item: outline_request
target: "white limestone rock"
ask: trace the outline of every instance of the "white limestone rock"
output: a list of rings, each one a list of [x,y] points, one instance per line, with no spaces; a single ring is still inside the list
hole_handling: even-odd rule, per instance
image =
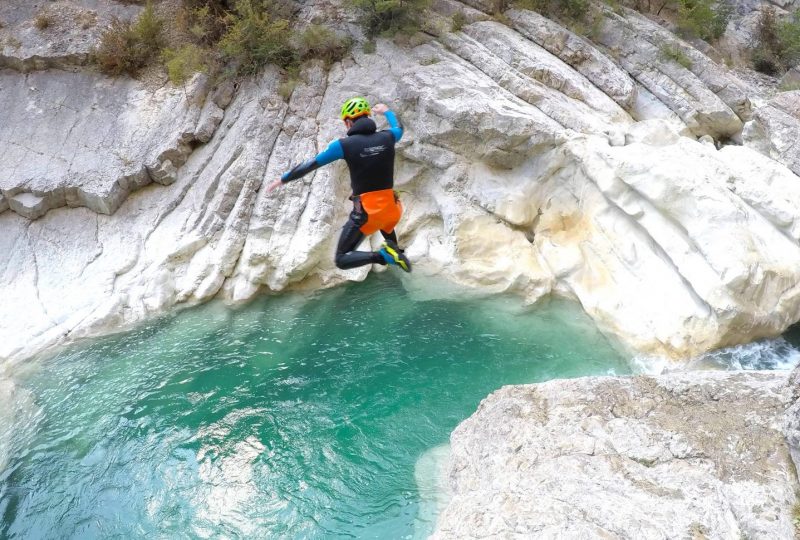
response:
[[[147,89],[142,83],[128,79],[111,79],[94,74],[57,71],[35,72],[22,77],[13,72],[3,70],[0,74],[0,108],[9,112],[0,127],[0,145],[4,150],[4,158],[0,163],[0,190],[8,198],[11,209],[30,219],[36,219],[49,210],[63,206],[85,206],[99,213],[112,214],[130,193],[154,181],[166,185],[175,181],[177,169],[184,163],[196,144],[208,141],[222,119],[222,109],[210,100],[202,107],[209,90],[205,75],[198,75],[184,88],[165,87],[154,91]],[[87,96],[75,101],[74,96]]]
[[[706,56],[687,45],[681,45],[679,41],[648,20],[630,11],[624,16],[605,9],[603,23],[597,37],[598,42],[608,48],[622,67],[635,79],[680,117],[697,137],[709,134],[716,139],[733,137],[742,130],[741,116],[747,118],[750,113],[750,104],[745,91],[737,86],[733,77],[728,77]],[[662,47],[680,47],[690,55],[692,65],[688,68],[664,57]]]
[[[658,377],[595,378],[555,381],[534,385],[505,387],[486,398],[473,416],[461,423],[451,436],[450,481],[452,496],[446,510],[439,517],[433,539],[507,538],[710,538],[792,538],[794,534],[793,512],[799,483],[780,426],[789,397],[785,372],[690,372]]]
[[[624,8],[622,17],[607,8],[605,13],[610,25],[606,32],[619,33],[618,24],[623,24],[634,33],[638,41],[647,43],[657,47],[662,55],[665,48],[683,55],[689,62],[687,70],[718,97],[744,122],[752,117],[752,104],[749,96],[753,94],[753,89],[739,79],[720,61],[715,61],[696,47],[678,38],[668,30],[633,10]],[[665,70],[675,67],[675,63],[663,57],[658,63],[658,69]],[[679,71],[677,77],[685,78],[686,74]],[[675,76],[675,71],[665,71],[667,75]],[[687,91],[692,89],[687,85]]]
[[[800,90],[779,93],[764,106],[757,109],[752,120],[746,124],[743,134],[744,144],[785,165],[797,174],[800,175],[800,126]]]
[[[135,18],[143,6],[111,0],[59,0],[44,2],[32,2],[25,0],[4,0],[0,6],[0,69],[8,68],[23,72],[28,72],[49,69],[74,70],[89,63],[92,48],[96,46],[102,33],[114,18],[126,21]]]
[[[511,10],[506,13],[516,30],[526,37],[549,51],[583,75],[625,110],[630,110],[635,102],[637,89],[635,83],[627,73],[590,43],[552,21],[534,12],[525,10]]]
[[[7,198],[28,193],[52,210],[32,224],[13,212],[0,213],[0,252],[12,254],[0,263],[1,304],[0,358],[19,360],[50,346],[124,328],[164,312],[220,297],[233,302],[246,301],[261,290],[314,289],[365,278],[371,268],[341,271],[332,263],[336,239],[349,211],[347,168],[339,162],[269,194],[260,187],[344,134],[335,112],[353,94],[392,104],[406,127],[396,158],[396,184],[407,208],[398,233],[416,269],[406,280],[434,278],[467,286],[483,294],[513,292],[530,303],[552,293],[578,300],[603,329],[637,352],[680,358],[778,333],[800,318],[798,228],[800,209],[791,171],[746,149],[734,157],[684,136],[692,135],[677,114],[585,40],[531,12],[510,12],[518,33],[493,22],[477,22],[443,38],[450,50],[432,41],[409,50],[382,39],[373,55],[358,50],[326,72],[320,64],[308,64],[288,103],[278,95],[279,74],[271,69],[234,91],[232,83],[211,90],[201,77],[190,85],[185,99],[167,87],[151,92],[132,81],[114,83],[85,74],[31,73],[23,86],[18,74],[3,73],[0,83],[29,99],[30,109],[13,117],[21,133],[0,130],[0,139],[14,161],[0,173],[0,192]],[[53,125],[36,116],[64,97],[86,89],[88,79],[96,102],[115,115],[61,106]],[[52,128],[77,154],[40,146]],[[107,164],[108,147],[135,151],[136,160]],[[68,179],[59,182],[62,161],[72,167]],[[106,94],[114,89],[128,95],[113,100]],[[169,187],[140,189],[155,180]],[[694,85],[706,80],[687,71]],[[707,87],[716,104],[725,102]]]
[[[725,180],[739,173],[712,148],[682,137],[675,145],[659,146],[636,144],[615,148],[591,140],[571,142],[564,147],[559,173],[544,180],[541,199],[530,198],[529,203],[543,210],[534,232],[535,244],[559,283],[580,300],[584,308],[604,328],[642,352],[675,357],[692,356],[713,348],[735,344],[745,323],[752,338],[777,334],[800,317],[800,249],[796,241],[740,197]],[[760,186],[774,197],[790,197],[798,192],[780,193],[780,183],[764,183]],[[792,227],[793,220],[784,219],[781,228]],[[648,335],[647,342],[638,340],[637,335]]]
[[[493,55],[500,59],[505,65],[510,66],[521,76],[540,83],[556,93],[578,102],[574,104],[568,102],[560,106],[579,116],[590,117],[595,116],[607,124],[619,124],[626,125],[631,123],[631,118],[625,110],[582,74],[532,41],[504,25],[494,22],[480,22],[465,27],[463,32],[482,44],[489,56]],[[533,104],[541,107],[540,100],[535,100]],[[602,129],[594,131],[602,134]]]
[[[10,208],[17,213],[29,219],[36,219],[46,213],[49,208],[44,197],[40,197],[30,193],[20,193],[9,197],[8,204]]]

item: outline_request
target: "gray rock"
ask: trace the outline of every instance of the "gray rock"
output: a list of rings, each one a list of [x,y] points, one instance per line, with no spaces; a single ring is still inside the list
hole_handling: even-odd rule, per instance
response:
[[[787,442],[797,471],[800,471],[800,365],[792,371],[789,380],[789,386],[791,393],[791,403],[785,414],[783,427]]]
[[[17,213],[29,219],[36,219],[42,216],[50,209],[49,202],[45,197],[38,196],[31,193],[20,193],[10,197],[8,201],[9,207]]]
[[[25,192],[44,199],[32,207],[28,204],[11,203],[11,209],[31,219],[42,216],[42,212],[62,206],[85,206],[99,213],[112,214],[131,192],[155,181],[165,185],[174,182],[177,168],[184,163],[196,144],[209,141],[225,113],[211,100],[204,100],[209,89],[205,76],[199,75],[185,88],[148,89],[143,83],[124,78],[112,79],[90,73],[75,73],[60,71],[34,72],[24,78],[9,70],[0,74],[0,109],[9,111],[0,128],[0,143],[4,148],[4,158],[0,164],[0,190],[8,195]]]
[[[655,538],[790,538],[794,537],[793,510],[798,482],[785,440],[778,427],[789,398],[785,372],[690,372],[657,377],[613,378],[590,378],[502,388],[484,400],[474,415],[457,427],[451,437],[450,481],[454,496],[440,518],[433,538],[609,538],[632,539]]]
[[[780,80],[779,84],[780,88],[786,91],[795,90],[800,90],[800,65],[788,71]]]
[[[750,118],[750,104],[746,92],[734,78],[728,75],[703,54],[687,44],[681,42],[662,28],[631,10],[625,10],[624,17],[611,10],[604,10],[604,19],[596,38],[599,43],[608,48],[619,63],[634,79],[640,83],[681,118],[696,136],[709,135],[716,139],[733,137],[741,131],[743,124],[741,118]],[[688,60],[688,65],[683,65],[666,57],[662,50],[673,47]]]
[[[442,40],[449,50],[476,67],[509,92],[542,111],[545,115],[562,126],[580,132],[606,135],[620,124],[624,125],[631,122],[631,117],[615,103],[603,95],[604,101],[591,90],[592,86],[573,70],[554,58],[547,64],[550,53],[529,42],[505,26],[492,22],[481,22],[466,28],[464,33],[445,35]],[[521,59],[521,65],[515,66],[514,59]]]
[[[800,90],[780,93],[765,105],[757,109],[752,121],[748,122],[743,132],[743,140],[744,144],[785,165],[800,176],[800,147],[797,142],[800,138]]]
[[[688,70],[693,77],[689,77],[684,87],[691,93],[696,83],[693,78],[697,79],[717,96],[743,121],[749,120],[752,115],[752,106],[749,96],[753,93],[752,89],[725,66],[721,59],[710,57],[719,54],[706,43],[699,40],[699,44],[693,46],[679,39],[666,29],[633,10],[625,10],[625,24],[634,31],[639,40],[649,43],[658,48],[661,55],[664,48],[678,51],[689,60]],[[662,58],[655,64],[662,70],[675,67],[675,63]],[[616,28],[613,21],[619,21],[612,10],[606,10],[605,14],[611,18],[613,32]],[[685,73],[680,71],[676,73],[681,80],[688,78]],[[674,72],[664,72],[670,74]]]
[[[91,51],[97,44],[102,33],[114,18],[125,20],[133,19],[141,10],[143,6],[109,0],[60,0],[44,2],[29,2],[25,0],[4,0],[0,5],[0,22],[4,23],[0,31],[0,68],[8,68],[24,72],[49,69],[63,69],[72,70],[89,62]],[[41,27],[46,20],[47,27],[37,28],[37,19]]]
[[[507,14],[515,29],[523,35],[549,51],[583,75],[626,110],[632,109],[636,97],[636,86],[631,77],[614,62],[589,42],[548,19],[534,12],[522,10],[510,10]]]

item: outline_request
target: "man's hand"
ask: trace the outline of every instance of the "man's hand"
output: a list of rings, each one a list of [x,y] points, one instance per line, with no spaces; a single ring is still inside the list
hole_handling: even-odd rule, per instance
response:
[[[267,187],[267,191],[268,193],[273,191],[282,185],[283,183],[281,179],[278,179],[272,183]]]
[[[372,112],[382,115],[386,113],[389,109],[387,105],[382,103],[379,103],[372,107]]]

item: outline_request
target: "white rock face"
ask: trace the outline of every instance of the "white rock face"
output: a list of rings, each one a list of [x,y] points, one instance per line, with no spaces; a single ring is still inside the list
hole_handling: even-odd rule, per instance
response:
[[[433,539],[506,538],[603,538],[637,539],[660,538],[791,538],[795,535],[792,513],[799,483],[780,428],[789,396],[785,372],[740,373],[696,372],[658,377],[577,379],[503,388],[484,400],[475,414],[456,429],[451,437],[450,482],[453,494],[446,510],[440,516]]]
[[[112,81],[85,73],[3,71],[0,79],[15,128],[0,127],[0,212],[0,294],[0,359],[22,359],[47,347],[124,328],[169,310],[216,298],[243,302],[262,290],[313,289],[364,278],[371,269],[337,270],[331,260],[340,227],[349,212],[347,171],[342,163],[329,166],[270,195],[259,188],[344,133],[335,115],[343,100],[355,94],[392,104],[407,128],[398,149],[396,182],[407,209],[398,231],[416,270],[404,279],[422,282],[434,274],[482,292],[513,292],[531,303],[552,292],[578,300],[602,328],[638,352],[680,358],[778,333],[800,318],[800,191],[800,178],[793,172],[778,130],[764,127],[756,149],[716,145],[737,133],[749,116],[753,91],[708,58],[633,12],[605,13],[601,28],[602,48],[531,12],[511,11],[509,28],[472,11],[464,29],[408,50],[379,39],[376,54],[355,53],[328,71],[310,63],[288,103],[278,96],[279,75],[271,69],[237,88],[208,89],[199,78],[188,93],[168,87],[149,90],[136,82]],[[663,43],[681,48],[693,60],[691,69],[663,60],[659,51]],[[777,101],[756,110],[748,127],[767,126],[763,110],[787,104]],[[64,96],[91,95],[75,111]]]
[[[797,174],[800,174],[800,114],[800,90],[779,93],[765,106],[758,109],[752,121],[747,124],[743,133],[744,144],[784,164]]]
[[[198,76],[184,88],[162,88],[151,92],[141,83],[128,79],[110,79],[93,74],[59,71],[33,72],[22,78],[16,71],[0,71],[0,110],[9,111],[0,127],[0,146],[4,154],[0,166],[0,190],[6,198],[11,210],[30,219],[41,217],[49,210],[63,206],[85,206],[99,213],[112,214],[131,192],[153,182],[168,185],[174,181],[176,168],[182,166],[195,145],[208,141],[222,118],[222,109],[210,98],[207,78]]]
[[[143,6],[111,0],[53,0],[46,2],[31,2],[24,0],[4,0],[0,5],[0,68],[9,68],[25,72],[49,69],[73,70],[88,63],[91,51],[102,33],[115,18],[125,21],[133,19],[141,10]]]

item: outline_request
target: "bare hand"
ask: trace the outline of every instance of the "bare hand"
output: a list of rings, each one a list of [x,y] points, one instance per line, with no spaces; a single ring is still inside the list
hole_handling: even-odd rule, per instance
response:
[[[273,191],[283,184],[282,180],[278,179],[270,184],[267,188],[268,193]]]
[[[389,109],[387,105],[382,103],[379,103],[372,107],[372,112],[382,115],[386,113]]]

